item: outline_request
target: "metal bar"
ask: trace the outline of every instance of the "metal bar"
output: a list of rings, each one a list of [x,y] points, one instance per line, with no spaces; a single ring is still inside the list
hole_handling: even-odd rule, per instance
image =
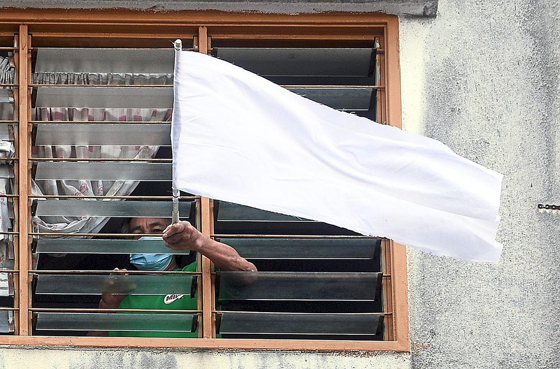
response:
[[[53,232],[44,233],[40,232],[29,232],[27,235],[35,237],[35,236],[40,237],[77,237],[75,238],[84,237],[92,237],[93,235],[90,233],[75,233]],[[138,234],[130,233],[99,233],[94,236],[99,238],[127,238],[138,237]],[[141,234],[144,236],[151,236],[156,237],[161,236],[160,232],[153,234]],[[18,234],[16,233],[10,233],[6,232],[3,234]]]
[[[71,195],[32,195],[28,197],[31,199],[94,199],[98,200],[109,199],[139,200],[172,200],[172,196],[109,196],[105,196],[85,195],[81,196]],[[186,201],[194,201],[200,198],[196,196],[181,196],[181,200]],[[0,197],[17,197],[17,195],[0,195]]]
[[[101,180],[116,181],[120,180],[127,181],[171,181],[171,175],[172,165],[167,163],[111,162],[52,162],[38,162],[36,171],[35,180]],[[81,159],[83,161],[88,159]]]
[[[312,239],[372,239],[370,238],[379,239],[385,239],[382,237],[360,236],[348,235],[279,235],[257,234],[212,234],[211,236],[214,238],[262,238],[266,239],[271,238],[271,239],[278,238],[285,238],[289,239],[293,238]]]
[[[226,40],[241,40],[245,41],[249,37],[253,40],[264,40],[269,41],[272,39],[285,38],[289,38],[293,40],[334,41],[368,41],[371,39],[371,35],[342,35],[338,34],[318,35],[303,35],[290,33],[280,34],[275,34],[271,33],[267,34],[247,34],[243,33],[239,34],[234,34],[230,33],[226,34],[213,33],[212,36],[215,39]]]
[[[70,312],[79,313],[83,312],[85,313],[89,312],[102,313],[106,313],[110,312],[119,313],[131,312],[140,313],[144,312],[149,313],[200,313],[200,310],[191,310],[155,309],[106,309],[70,308],[30,308],[29,311],[32,312]]]
[[[0,273],[15,274],[19,273],[19,270],[2,269],[1,271],[0,269]]]
[[[29,273],[38,275],[43,274],[57,274],[64,275],[69,274],[74,275],[87,274],[118,275],[174,275],[200,275],[200,272],[171,271],[151,271],[127,270],[120,271],[110,270],[28,270]]]
[[[36,125],[51,124],[55,123],[60,125],[65,124],[73,125],[78,124],[93,124],[97,125],[114,124],[124,124],[127,122],[135,124],[150,125],[171,125],[171,121],[150,121],[152,120],[146,121],[108,121],[110,120],[104,121],[45,121],[29,120],[29,123]],[[0,121],[0,123],[9,122],[11,123],[13,121]]]
[[[171,84],[146,84],[148,85],[140,84],[132,84],[128,85],[114,84],[76,84],[66,83],[62,84],[52,83],[32,83],[28,86],[33,87],[64,88],[112,88],[124,88],[122,89],[130,88],[134,89],[139,88],[171,88],[174,86]]]
[[[108,163],[112,162],[143,163],[172,163],[172,159],[147,159],[138,159],[116,158],[43,158],[31,157],[29,161],[36,162],[51,162],[55,163],[66,162],[108,162]]]
[[[374,85],[316,85],[294,84],[288,85],[279,85],[282,87],[289,89],[293,89],[297,88],[313,90],[314,89],[325,89],[336,90],[341,89],[339,90],[356,89],[362,89],[381,90],[386,88],[384,86]]]

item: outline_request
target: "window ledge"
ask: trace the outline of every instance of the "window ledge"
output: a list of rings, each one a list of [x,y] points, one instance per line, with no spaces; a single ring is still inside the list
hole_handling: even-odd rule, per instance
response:
[[[267,0],[212,0],[208,1],[198,0],[165,0],[161,1],[147,0],[130,1],[116,0],[83,0],[79,2],[72,0],[21,0],[16,2],[12,1],[0,1],[0,8],[70,8],[93,9],[110,9],[121,8],[139,10],[158,10],[167,11],[190,10],[250,11],[254,11],[266,13],[315,13],[333,11],[358,12],[381,12],[389,14],[428,17],[436,17],[439,0],[295,0],[287,3],[279,1]]]

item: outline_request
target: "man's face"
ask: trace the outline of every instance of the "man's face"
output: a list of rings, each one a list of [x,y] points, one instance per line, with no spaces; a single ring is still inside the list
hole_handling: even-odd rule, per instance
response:
[[[132,218],[129,224],[129,232],[137,234],[149,234],[162,233],[170,223],[167,219],[153,218]]]
[[[171,255],[167,254],[130,254],[130,262],[140,270],[154,270],[158,271],[165,270],[173,270],[176,266],[175,258]],[[129,233],[132,233],[140,235],[145,234],[161,234],[170,223],[167,219],[153,218],[132,218],[129,223]],[[140,236],[134,238],[140,238]]]

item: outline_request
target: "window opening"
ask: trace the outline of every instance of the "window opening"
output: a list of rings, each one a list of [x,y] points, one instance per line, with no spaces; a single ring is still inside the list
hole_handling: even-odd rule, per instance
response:
[[[397,338],[394,304],[403,294],[395,290],[395,276],[404,275],[405,269],[393,259],[395,249],[390,240],[369,238],[326,224],[285,217],[231,204],[183,194],[181,215],[211,237],[231,245],[259,267],[258,280],[248,284],[244,273],[215,271],[204,258],[198,258],[198,269],[184,272],[154,273],[131,272],[111,274],[113,266],[126,265],[131,250],[161,250],[161,243],[135,241],[120,233],[121,220],[135,214],[148,217],[171,213],[169,127],[172,75],[168,70],[153,70],[173,48],[169,39],[181,38],[185,47],[235,63],[312,100],[386,124],[390,115],[387,92],[386,23],[377,26],[371,25],[326,30],[299,25],[288,32],[281,26],[186,26],[164,35],[124,37],[128,25],[114,26],[122,32],[114,37],[100,36],[98,29],[112,26],[87,26],[78,37],[69,25],[53,36],[47,25],[19,26],[25,44],[2,37],[0,65],[13,72],[13,81],[0,82],[1,92],[0,143],[12,143],[16,149],[0,160],[0,170],[8,169],[5,194],[10,225],[1,232],[8,245],[0,278],[1,307],[0,333],[27,336],[81,336],[92,330],[133,330],[174,332],[180,330],[216,340],[178,340],[176,345],[204,347],[209,342],[220,347],[292,348],[287,339],[306,340],[306,347],[336,349],[341,341],[356,340],[356,348],[384,347],[401,350],[408,343],[380,346],[366,344],[374,340],[394,342]],[[197,307],[173,312],[181,316],[181,328],[173,327],[173,318],[160,313],[157,325],[142,325],[142,309],[124,314],[98,307],[100,293],[107,283],[115,283],[122,293],[130,289],[130,281],[151,293],[163,293],[156,287],[163,278],[186,294],[197,294]],[[76,340],[79,345],[97,345],[92,339]],[[196,255],[180,255],[189,263]],[[142,68],[133,63],[142,58]],[[294,289],[299,284],[307,288]]]

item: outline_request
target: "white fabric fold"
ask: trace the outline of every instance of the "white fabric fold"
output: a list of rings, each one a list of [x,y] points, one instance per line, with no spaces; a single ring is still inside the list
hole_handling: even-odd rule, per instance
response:
[[[337,225],[363,234],[390,238],[400,243],[436,254],[474,261],[498,261],[502,247],[496,240],[502,176],[455,154],[442,143],[330,108],[299,96],[258,76],[226,62],[194,52],[176,51],[175,94],[172,135],[174,175],[174,186],[186,192]]]

